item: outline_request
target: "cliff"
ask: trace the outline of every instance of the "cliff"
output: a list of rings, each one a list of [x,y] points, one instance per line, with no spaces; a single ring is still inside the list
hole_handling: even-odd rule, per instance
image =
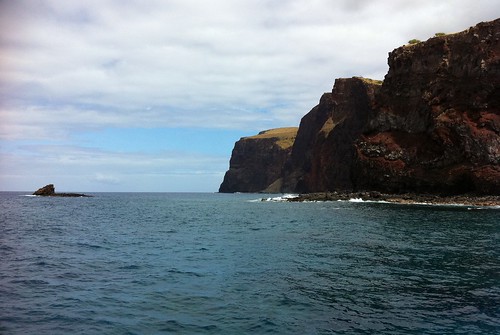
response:
[[[475,193],[482,194],[500,194],[500,19],[491,22],[481,23],[460,33],[435,37],[423,42],[398,48],[389,54],[389,70],[382,83],[359,77],[337,79],[331,92],[323,94],[318,105],[302,118],[295,141],[288,154],[278,157],[273,150],[265,151],[265,145],[257,151],[244,151],[234,149],[231,163],[237,154],[236,162],[253,162],[246,166],[245,175],[254,176],[259,183],[253,183],[250,179],[221,186],[221,192],[247,192],[276,190],[276,184],[268,188],[274,181],[279,180],[280,191],[305,193],[341,190],[372,190],[397,193],[408,192],[421,192],[441,194]],[[272,169],[272,178],[256,178],[259,173],[267,176]],[[256,163],[265,160],[265,166]],[[278,158],[273,164],[273,156]]]
[[[264,131],[255,136],[241,138],[235,145],[232,154],[229,168],[220,187],[219,192],[257,192],[261,191],[278,192],[281,190],[281,175],[284,164],[288,158],[297,133],[298,128],[294,127],[288,128],[281,128]]]
[[[412,191],[455,194],[470,192],[486,194],[499,194],[500,187],[500,19],[480,24],[460,33],[432,38],[425,42],[398,48],[389,54],[389,71],[376,98],[376,105],[371,114],[362,135],[356,142],[354,177],[356,188],[398,192]]]
[[[354,163],[353,158],[356,149],[354,143],[360,136],[374,103],[375,94],[380,88],[381,82],[356,77],[347,79],[337,79],[331,93],[324,93],[318,105],[302,118],[296,140],[292,150],[292,154],[283,171],[284,177],[282,191],[306,193],[341,189],[344,190],[353,188],[352,172]]]

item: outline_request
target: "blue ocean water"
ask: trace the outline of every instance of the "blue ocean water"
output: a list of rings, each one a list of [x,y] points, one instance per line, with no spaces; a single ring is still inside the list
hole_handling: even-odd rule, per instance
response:
[[[11,334],[375,334],[497,334],[500,330],[500,210],[478,208],[341,202],[293,203],[257,201],[261,196],[253,194],[96,193],[92,198],[62,198],[28,197],[18,193],[0,192],[0,334]]]

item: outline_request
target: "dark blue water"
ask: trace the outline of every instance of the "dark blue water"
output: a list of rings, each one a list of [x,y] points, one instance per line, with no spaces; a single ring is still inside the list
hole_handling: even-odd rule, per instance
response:
[[[0,194],[0,334],[9,334],[302,334],[497,334],[500,330],[500,210],[340,202],[320,203],[291,203],[250,201],[259,195],[195,194],[96,193],[93,198],[56,198],[28,197],[6,192]]]

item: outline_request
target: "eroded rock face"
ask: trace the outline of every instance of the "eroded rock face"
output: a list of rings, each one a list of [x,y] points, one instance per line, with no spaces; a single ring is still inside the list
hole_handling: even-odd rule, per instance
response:
[[[340,190],[364,191],[369,190],[395,193],[414,192],[445,194],[473,193],[499,195],[500,188],[500,19],[478,25],[460,33],[432,38],[425,42],[398,48],[389,54],[389,71],[382,84],[363,78],[336,79],[332,93],[324,93],[318,105],[302,118],[291,154],[278,154],[271,144],[258,146],[250,143],[237,143],[222,189],[244,192],[263,191],[276,180],[271,189],[286,192],[320,192]],[[232,176],[237,170],[245,171],[237,173],[238,179]],[[288,157],[284,164],[283,157]]]
[[[361,134],[374,102],[374,97],[380,86],[381,82],[356,77],[350,78],[337,79],[331,93],[325,93],[318,104],[302,119],[291,157],[284,171],[284,182],[282,192],[298,192],[302,193],[317,192],[339,189],[349,189],[353,188],[352,181],[353,160],[355,151],[354,142]]]
[[[281,128],[264,131],[255,136],[242,138],[236,143],[232,153],[229,170],[225,174],[224,180],[220,187],[219,192],[259,192],[263,191],[274,192],[278,192],[281,188],[281,174],[283,166],[290,153],[298,128]]]
[[[393,192],[413,191],[422,192],[459,193],[470,192],[491,194],[500,192],[500,19],[492,22],[482,23],[461,33],[432,38],[425,42],[396,49],[389,56],[389,71],[376,98],[377,104],[369,118],[365,130],[356,143],[355,187],[362,189],[374,189]]]
[[[49,184],[39,189],[33,193],[33,195],[44,196],[53,196],[55,193],[55,188],[53,184]]]

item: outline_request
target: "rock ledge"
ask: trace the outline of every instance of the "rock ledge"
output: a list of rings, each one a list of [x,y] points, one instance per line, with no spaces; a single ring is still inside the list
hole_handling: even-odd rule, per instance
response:
[[[290,202],[325,201],[348,201],[354,199],[358,199],[364,201],[386,202],[390,203],[409,204],[423,204],[446,205],[461,205],[479,207],[500,207],[500,196],[490,195],[489,196],[472,194],[454,195],[417,194],[413,193],[397,194],[389,194],[376,191],[356,192],[336,192],[325,192],[302,194],[296,197],[286,199]]]

